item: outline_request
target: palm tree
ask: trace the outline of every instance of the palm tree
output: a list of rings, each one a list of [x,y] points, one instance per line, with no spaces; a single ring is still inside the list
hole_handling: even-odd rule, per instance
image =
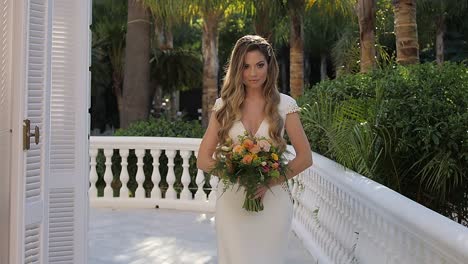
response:
[[[187,20],[187,11],[189,10],[183,8],[183,1],[179,0],[166,1],[150,0],[141,0],[144,5],[148,7],[152,15],[154,24],[155,42],[156,49],[157,49],[163,52],[161,53],[174,54],[170,52],[174,47],[173,44],[173,27]],[[171,93],[171,116],[175,117],[179,107],[179,89],[167,89],[170,87],[163,87],[160,83],[156,82],[161,79],[160,76],[156,76],[152,75],[156,81],[152,83],[151,95],[150,98],[153,98],[155,115],[159,116],[161,109],[163,90],[170,91]],[[153,52],[153,56],[157,57],[159,55]]]
[[[126,128],[131,123],[139,120],[143,120],[147,119],[149,112],[149,95],[150,53],[150,19],[148,10],[141,1],[135,0],[128,0],[128,14],[127,23],[125,68],[123,97],[124,101],[123,106],[123,111],[120,116],[120,124],[121,128]]]
[[[152,76],[154,76],[155,80],[161,88],[164,88],[164,92],[173,95],[171,99],[171,118],[175,119],[178,109],[173,104],[178,101],[179,91],[185,91],[193,89],[195,87],[200,87],[202,82],[201,78],[202,76],[202,60],[200,55],[192,51],[183,49],[168,49],[164,50],[158,49],[153,50],[153,57],[151,60],[153,66],[152,69]]]
[[[397,57],[396,59],[398,63],[403,65],[419,63],[419,51],[418,36],[416,16],[416,0],[393,0],[394,12],[395,16],[394,20],[396,41]]]
[[[111,0],[95,1],[95,3],[93,21],[93,49],[98,48],[109,61],[111,66],[112,84],[113,93],[116,97],[119,113],[122,113],[123,105],[122,92],[124,65],[125,39],[127,18],[126,20],[127,7],[125,3],[121,3]]]
[[[330,7],[324,4],[320,4],[314,5],[306,10],[304,19],[305,27],[305,51],[313,56],[320,57],[320,80],[328,79],[327,71],[329,58],[332,51],[333,46],[341,36],[344,28],[351,24],[354,24],[355,19],[354,6],[346,3],[347,4],[340,7],[335,5]]]
[[[440,65],[444,62],[444,58],[445,44],[444,39],[446,32],[446,27],[447,19],[450,15],[450,19],[457,20],[465,20],[466,9],[468,8],[468,1],[448,0],[418,0],[418,9],[422,11],[422,15],[427,19],[424,20],[431,21],[435,20],[435,24],[431,23],[427,23],[430,25],[434,25],[436,34],[435,44],[436,62]]]
[[[357,13],[359,22],[360,36],[360,66],[361,72],[367,72],[374,68],[375,68],[376,62],[375,55],[376,57],[375,44],[375,32],[376,6],[375,0],[358,0],[357,9]]]
[[[227,10],[233,7],[236,2],[239,6],[242,3],[231,0],[194,0],[192,1],[187,1],[186,7],[188,5],[190,12],[190,16],[194,18],[199,17],[203,18],[202,33],[202,44],[203,66],[203,80],[202,103],[202,126],[207,127],[210,112],[218,95],[218,73],[219,69],[218,48],[218,30],[219,24],[224,17]]]
[[[286,15],[286,7],[283,0],[258,0],[256,1],[252,1],[253,6],[253,10],[254,28],[256,34],[265,38],[270,42],[272,42],[274,33],[279,21]]]
[[[303,17],[306,4],[305,0],[288,0],[288,7],[290,19],[290,89],[291,96],[296,99],[303,94],[304,86],[304,24]]]
[[[362,72],[363,62],[363,54],[373,54],[375,67],[381,67],[393,63],[392,53],[393,51],[390,47],[394,45],[393,20],[394,12],[390,0],[381,0],[376,2],[376,13],[373,19],[375,26],[371,27],[374,32],[368,36],[373,38],[373,44],[363,46],[358,43],[366,42],[361,39],[365,34],[360,30],[358,21],[354,19],[349,19],[345,20],[345,24],[340,27],[338,40],[333,45],[332,52],[332,56],[337,76],[346,73],[353,73]],[[355,0],[350,0],[349,3],[356,5],[353,12],[354,17],[360,20],[360,16],[357,4]],[[375,51],[362,49],[366,47]],[[386,21],[391,21],[390,23]]]

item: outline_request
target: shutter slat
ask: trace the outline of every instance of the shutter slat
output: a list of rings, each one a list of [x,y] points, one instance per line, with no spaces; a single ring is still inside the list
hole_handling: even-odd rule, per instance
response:
[[[73,260],[74,256],[74,242],[73,238],[75,230],[74,223],[75,216],[74,199],[74,192],[73,188],[54,188],[50,190],[49,197],[49,263],[60,263],[60,261]]]

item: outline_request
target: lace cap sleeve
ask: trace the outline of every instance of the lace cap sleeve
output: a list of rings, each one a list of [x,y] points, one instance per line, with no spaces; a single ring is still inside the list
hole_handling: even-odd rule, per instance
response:
[[[286,101],[285,110],[286,114],[294,113],[295,112],[299,112],[301,110],[297,103],[295,99],[289,96],[286,96],[287,100]]]
[[[216,99],[214,106],[212,108],[213,111],[217,111],[222,108],[223,103],[221,98],[217,98],[219,99]]]

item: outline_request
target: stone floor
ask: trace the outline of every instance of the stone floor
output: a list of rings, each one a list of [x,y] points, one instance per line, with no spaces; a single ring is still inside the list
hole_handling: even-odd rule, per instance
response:
[[[88,264],[207,264],[217,264],[216,239],[214,227],[214,215],[210,213],[205,213],[159,209],[118,209],[90,208],[89,231],[89,251]],[[313,258],[303,246],[295,234],[291,233],[286,264],[294,264],[313,263]]]

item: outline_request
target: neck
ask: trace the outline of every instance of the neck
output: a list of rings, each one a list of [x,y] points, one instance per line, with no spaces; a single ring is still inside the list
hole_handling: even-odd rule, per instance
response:
[[[247,88],[246,90],[245,88],[246,93],[246,95],[245,93],[246,98],[254,99],[261,98],[263,97],[262,90],[260,89],[251,89]]]

